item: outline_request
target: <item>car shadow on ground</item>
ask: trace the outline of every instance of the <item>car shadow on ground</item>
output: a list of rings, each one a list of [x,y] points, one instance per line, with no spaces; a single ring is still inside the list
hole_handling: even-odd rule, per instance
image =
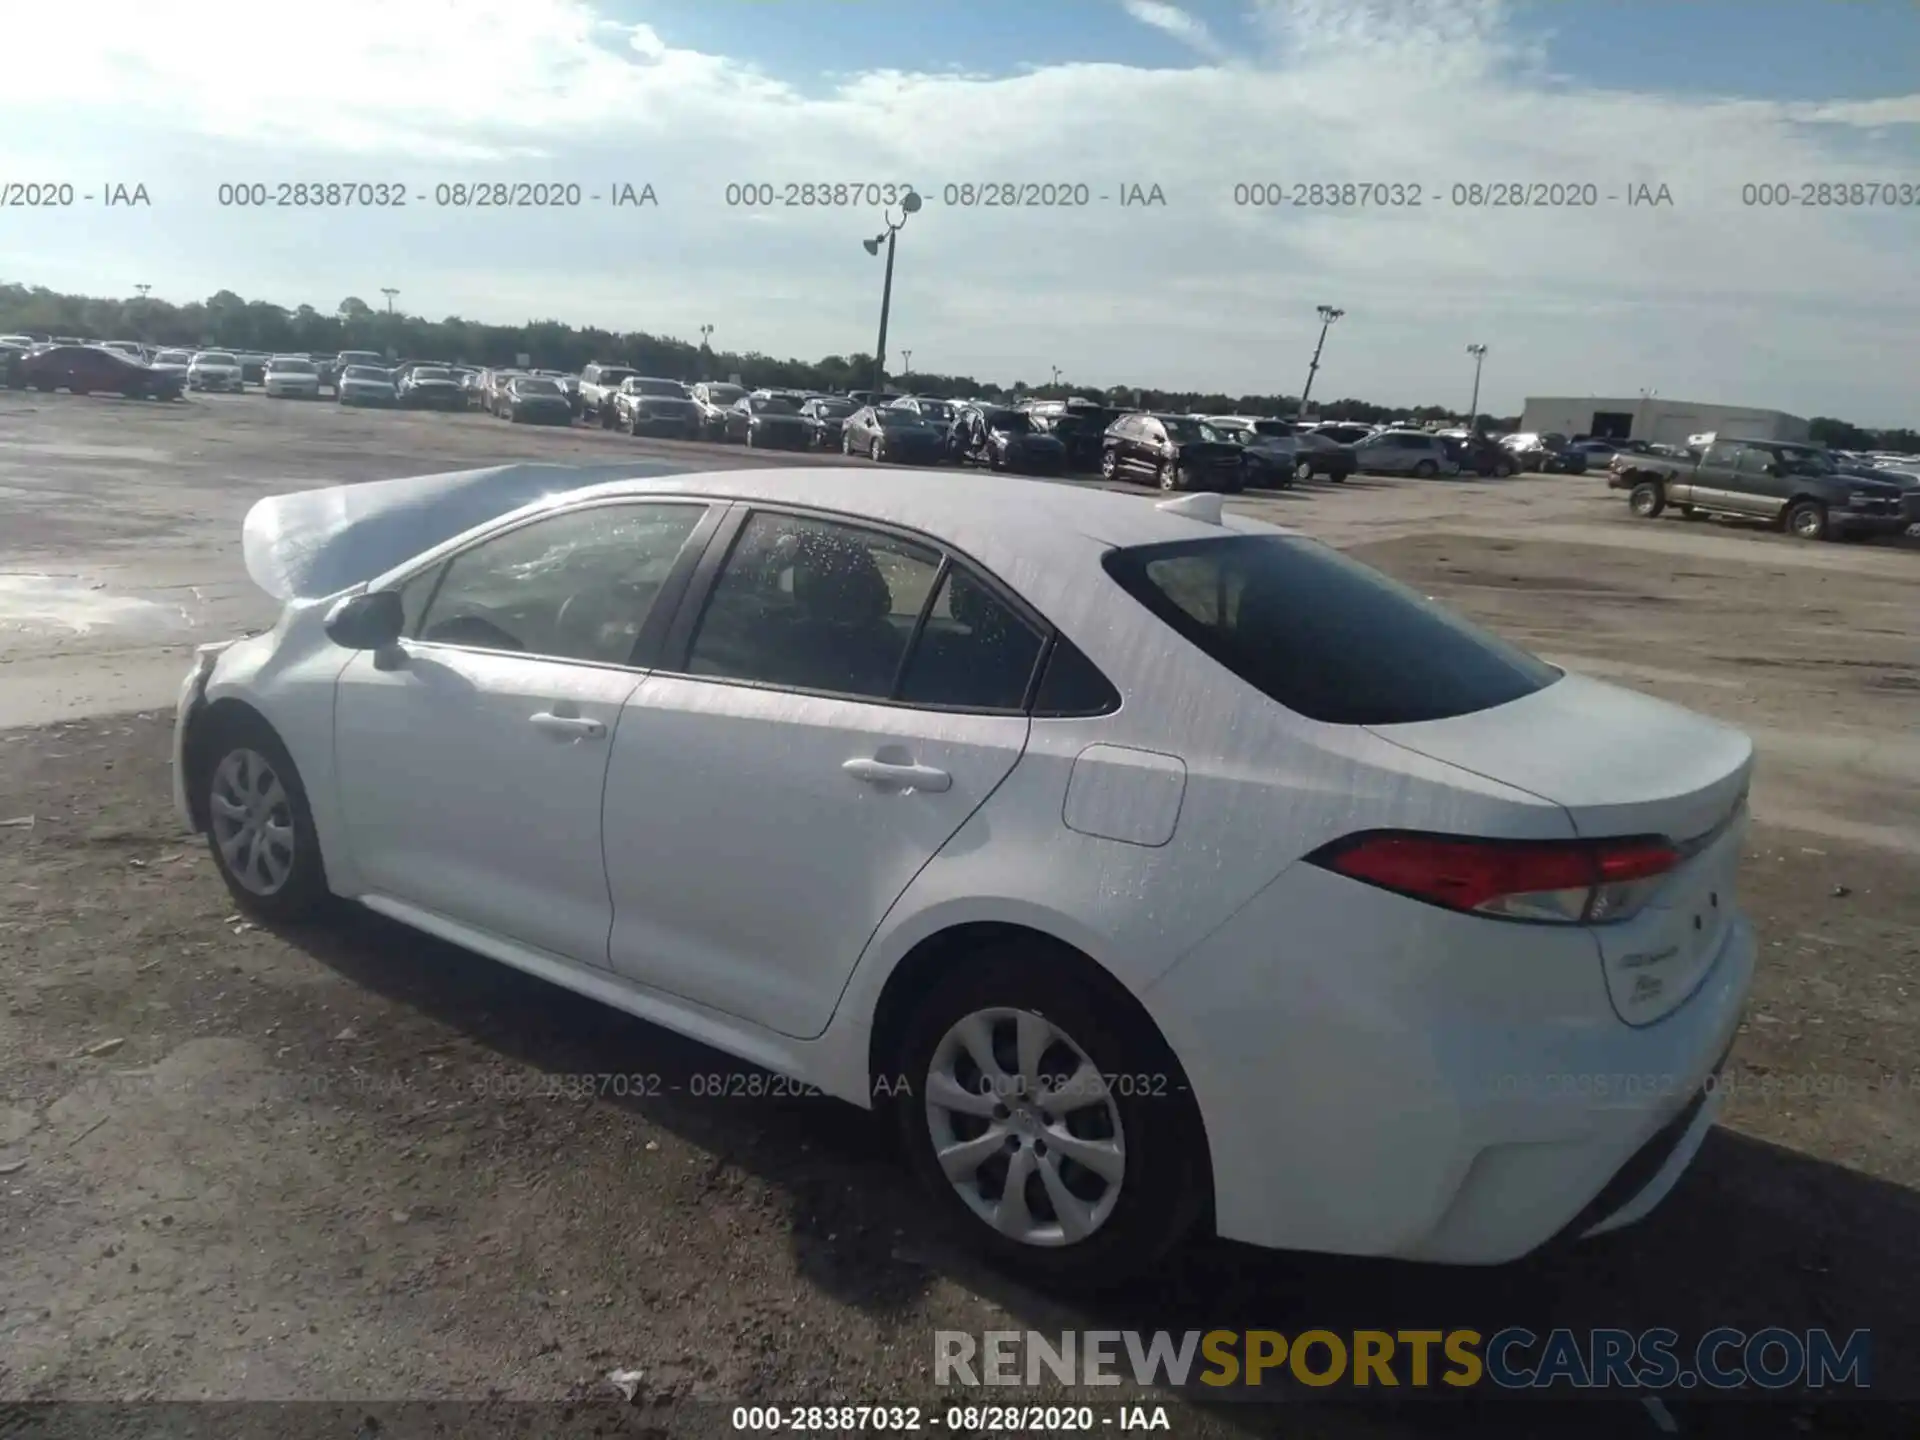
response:
[[[911,1324],[912,1307],[937,1275],[1001,1305],[1019,1327],[1057,1335],[1061,1330],[1280,1330],[1528,1329],[1665,1328],[1679,1332],[1678,1354],[1714,1328],[1871,1331],[1872,1409],[1838,1408],[1859,1393],[1748,1392],[1711,1406],[1694,1391],[1668,1391],[1663,1402],[1686,1434],[1895,1433],[1896,1403],[1920,1401],[1920,1195],[1899,1186],[1720,1128],[1676,1191],[1646,1222],[1613,1235],[1499,1268],[1461,1268],[1271,1252],[1215,1240],[1197,1242],[1148,1281],[1091,1298],[1046,1293],[975,1259],[962,1240],[930,1216],[881,1117],[825,1098],[695,1098],[683,1083],[688,1076],[763,1074],[740,1060],[349,905],[334,922],[286,937],[342,977],[458,1031],[496,1058],[555,1075],[659,1073],[663,1094],[605,1099],[763,1181],[785,1198],[797,1269],[811,1284],[866,1313]],[[1301,1434],[1302,1403],[1324,1417],[1343,1414],[1360,1427],[1340,1434],[1451,1435],[1468,1411],[1477,1435],[1655,1433],[1639,1396],[1615,1392],[1596,1407],[1576,1403],[1569,1388],[1522,1398],[1490,1391],[1393,1399],[1293,1387],[1279,1408],[1191,1388],[1185,1393],[1236,1430]]]

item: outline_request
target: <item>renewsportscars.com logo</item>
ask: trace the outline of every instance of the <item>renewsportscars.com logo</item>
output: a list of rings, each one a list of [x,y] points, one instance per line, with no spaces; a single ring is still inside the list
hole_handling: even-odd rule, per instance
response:
[[[1067,1331],[1052,1335],[1032,1331],[934,1332],[935,1382],[942,1386],[1108,1386],[1128,1383],[1177,1389],[1198,1384],[1220,1390],[1287,1386],[1373,1388],[1633,1389],[1870,1388],[1870,1331],[1856,1330],[1839,1339],[1827,1330],[1715,1328],[1688,1344],[1672,1329],[1554,1329],[1544,1334],[1511,1326],[1488,1335],[1473,1329],[1304,1331]]]

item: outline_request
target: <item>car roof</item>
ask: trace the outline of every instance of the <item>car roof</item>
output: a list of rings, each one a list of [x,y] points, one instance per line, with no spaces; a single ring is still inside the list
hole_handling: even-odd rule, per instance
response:
[[[1228,529],[1162,510],[1141,496],[1078,485],[1013,476],[931,472],[916,476],[913,486],[902,486],[892,471],[835,467],[716,471],[680,476],[614,481],[568,493],[567,500],[685,493],[729,500],[821,508],[923,531],[954,545],[990,567],[1015,571],[1032,562],[1048,563],[1090,542],[1119,547],[1222,537],[1223,533],[1287,533],[1291,531],[1235,515]],[[1019,524],[1008,524],[1009,515],[1021,516]]]

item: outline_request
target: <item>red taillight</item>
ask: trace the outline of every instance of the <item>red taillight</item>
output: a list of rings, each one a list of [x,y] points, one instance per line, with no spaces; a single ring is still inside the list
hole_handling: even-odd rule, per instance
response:
[[[1400,832],[1373,832],[1336,843],[1311,856],[1313,862],[1336,873],[1449,909],[1500,918],[1568,923],[1594,923],[1624,919],[1639,908],[1681,857],[1665,840],[1647,837],[1589,842],[1535,842],[1495,841]]]

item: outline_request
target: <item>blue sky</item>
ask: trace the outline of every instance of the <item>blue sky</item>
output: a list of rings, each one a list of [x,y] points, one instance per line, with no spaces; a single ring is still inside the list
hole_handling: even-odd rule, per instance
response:
[[[1252,391],[1297,390],[1323,301],[1346,307],[1315,391],[1403,404],[1466,399],[1469,341],[1489,344],[1484,393],[1497,411],[1533,394],[1663,395],[1919,426],[1920,207],[1745,206],[1743,183],[1920,184],[1920,6],[1864,0],[1252,0],[1184,5],[1154,0],[345,0],[296,9],[243,0],[93,0],[86,8],[28,7],[9,15],[10,83],[0,95],[0,180],[146,183],[150,209],[0,210],[0,277],[72,290],[201,298],[217,289],[324,308],[395,285],[403,309],[505,321],[547,317],[690,337],[710,323],[720,345],[807,356],[871,349],[880,270],[858,245],[885,222],[877,205],[747,208],[727,204],[728,182],[912,182],[930,202],[902,233],[892,337],[923,368],[1038,381],[1057,364],[1073,381]],[[432,204],[438,185],[498,181],[655,185],[657,207],[483,211]],[[240,210],[217,203],[222,182],[396,182],[413,198],[404,210]],[[978,180],[1055,181],[1100,195],[1160,184],[1165,206],[980,210],[945,189]],[[1454,187],[1491,182],[1669,190],[1669,205],[1498,210],[1454,202]],[[1236,205],[1236,184],[1376,183],[1421,189],[1423,206]]]

